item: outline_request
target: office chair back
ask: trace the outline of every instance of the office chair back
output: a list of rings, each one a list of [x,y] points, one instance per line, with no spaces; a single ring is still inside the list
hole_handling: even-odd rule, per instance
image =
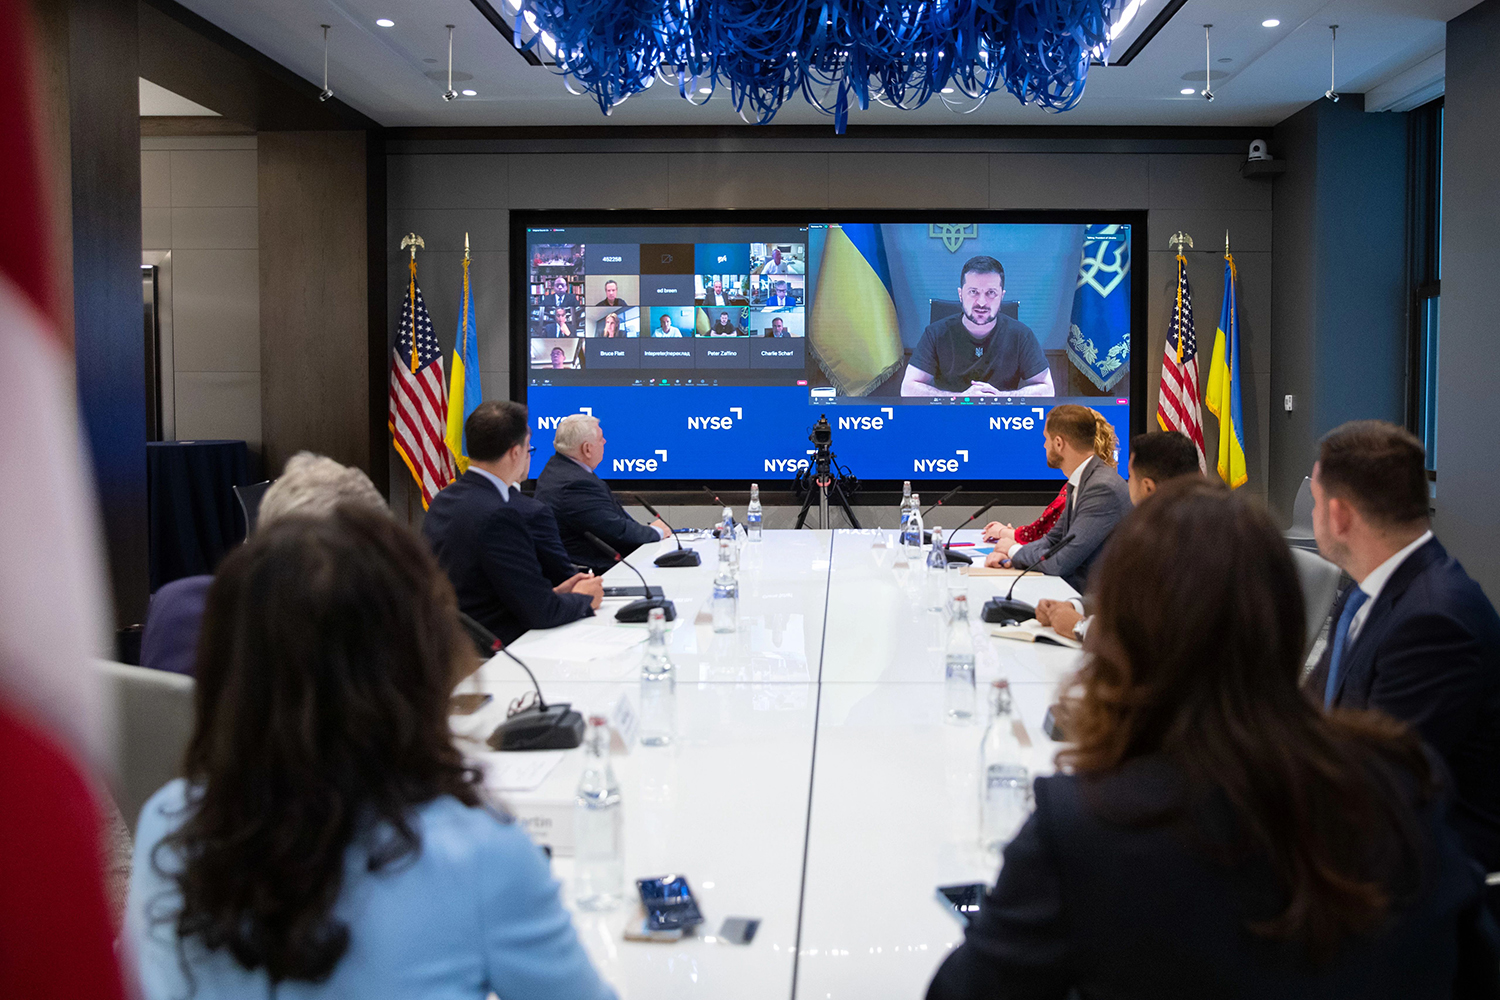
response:
[[[194,680],[184,675],[106,661],[96,661],[107,693],[115,710],[118,766],[111,791],[133,836],[144,803],[164,784],[181,775],[184,755],[194,727]]]
[[[273,481],[268,480],[258,483],[232,487],[235,497],[239,504],[245,520],[247,538],[253,533],[258,519],[258,513],[263,497]]]
[[[1292,523],[1285,536],[1289,545],[1298,548],[1316,551],[1316,542],[1314,537],[1312,513],[1314,508],[1310,482],[1310,477],[1304,477],[1298,491],[1294,502]]]
[[[936,299],[929,299],[929,324],[937,321],[947,316],[956,314],[961,311],[961,304],[958,300]],[[1019,320],[1019,299],[1005,298],[1001,304],[1001,313],[1013,319]]]
[[[1293,547],[1292,552],[1297,570],[1304,600],[1307,633],[1303,652],[1309,650],[1324,626],[1336,599],[1342,572],[1339,567],[1313,552]]]

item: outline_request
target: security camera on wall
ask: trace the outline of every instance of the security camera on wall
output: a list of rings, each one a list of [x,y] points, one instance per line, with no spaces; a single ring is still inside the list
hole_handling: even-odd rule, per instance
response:
[[[1247,158],[1252,161],[1271,159],[1266,142],[1262,139],[1258,139],[1251,142]]]

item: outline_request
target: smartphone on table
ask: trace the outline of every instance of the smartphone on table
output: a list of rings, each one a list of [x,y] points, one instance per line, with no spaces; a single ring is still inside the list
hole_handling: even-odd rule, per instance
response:
[[[684,929],[704,923],[704,919],[686,878],[680,875],[673,874],[637,880],[637,885],[646,914],[646,925],[649,930],[658,931]]]

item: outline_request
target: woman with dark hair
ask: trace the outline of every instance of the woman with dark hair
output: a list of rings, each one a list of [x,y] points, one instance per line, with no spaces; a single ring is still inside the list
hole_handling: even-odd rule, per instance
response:
[[[1006,849],[1001,873],[959,946],[944,962],[927,992],[930,999],[1083,996],[1121,998],[1404,998],[1495,997],[1500,990],[1494,925],[1481,905],[1482,876],[1445,823],[1439,764],[1403,726],[1382,716],[1345,711],[1326,716],[1296,689],[1304,642],[1302,602],[1294,563],[1280,534],[1258,502],[1193,477],[1165,484],[1117,528],[1092,582],[1099,608],[1086,640],[1084,663],[1057,714],[1071,744],[1058,755],[1064,773],[1035,781],[1036,811]]]
[[[448,697],[469,656],[451,588],[421,540],[387,516],[343,507],[327,518],[291,517],[270,526],[226,558],[209,593],[198,651],[195,730],[185,758],[185,777],[167,785],[146,804],[139,825],[126,920],[147,1000],[273,996],[475,998],[486,996],[601,999],[615,996],[597,977],[578,941],[540,849],[483,797],[478,774],[466,765],[449,734]]]

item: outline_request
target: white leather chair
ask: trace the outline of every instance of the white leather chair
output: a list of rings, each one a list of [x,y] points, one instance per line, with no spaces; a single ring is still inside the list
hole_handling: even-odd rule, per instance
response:
[[[1310,649],[1322,630],[1337,596],[1342,572],[1338,566],[1324,559],[1315,552],[1293,546],[1291,551],[1296,565],[1303,596],[1306,615],[1306,634],[1304,652]]]
[[[182,773],[183,757],[194,727],[194,679],[180,674],[106,661],[96,662],[109,700],[116,712],[117,770],[111,789],[127,826],[133,835],[143,806],[156,790]]]

